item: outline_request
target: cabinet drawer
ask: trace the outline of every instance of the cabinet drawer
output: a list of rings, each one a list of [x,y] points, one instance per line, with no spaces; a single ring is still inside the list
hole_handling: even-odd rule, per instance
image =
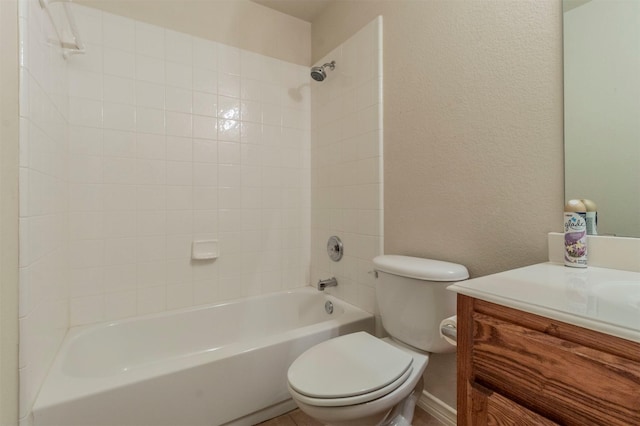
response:
[[[474,383],[471,386],[472,409],[474,414],[474,425],[479,426],[497,426],[501,425],[510,426],[514,425],[523,426],[557,426],[557,424],[521,406],[499,394]]]
[[[472,363],[471,368],[475,381],[493,390],[498,390],[507,397],[526,407],[535,407],[536,411],[546,417],[567,425],[621,425],[640,424],[640,363],[578,344],[474,311],[473,316]]]

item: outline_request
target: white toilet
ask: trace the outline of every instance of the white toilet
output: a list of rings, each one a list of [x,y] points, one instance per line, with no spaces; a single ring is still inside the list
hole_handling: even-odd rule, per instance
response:
[[[449,284],[469,278],[465,266],[452,263],[397,255],[383,255],[373,260],[378,276],[376,287],[377,299],[383,326],[391,338],[380,339],[363,332],[341,336],[316,345],[305,352],[294,361],[288,371],[289,392],[301,410],[324,424],[335,426],[411,426],[415,405],[423,390],[422,376],[427,365],[430,353],[454,352],[455,348],[439,336],[440,321],[456,313],[456,294],[445,289]]]

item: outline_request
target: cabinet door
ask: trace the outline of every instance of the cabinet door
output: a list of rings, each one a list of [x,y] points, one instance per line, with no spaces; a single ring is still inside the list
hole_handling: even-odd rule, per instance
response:
[[[473,320],[475,333],[473,338],[472,363],[474,381],[499,392],[553,419],[561,419],[566,425],[615,425],[624,426],[640,424],[640,364],[633,361],[543,333],[487,315],[473,312]]]
[[[471,396],[473,416],[473,424],[477,426],[511,426],[515,425],[522,426],[550,426],[558,424],[537,414],[499,394],[491,391],[475,383],[471,384]]]

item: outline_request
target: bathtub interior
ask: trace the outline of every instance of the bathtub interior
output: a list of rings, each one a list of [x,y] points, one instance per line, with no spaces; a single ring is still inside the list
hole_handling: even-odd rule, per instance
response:
[[[302,288],[299,292],[290,291],[273,296],[269,295],[206,306],[175,311],[167,314],[153,315],[78,329],[72,329],[63,347],[66,354],[60,368],[64,374],[75,377],[106,377],[169,360],[174,360],[199,354],[215,352],[238,340],[254,341],[266,335],[276,335],[292,329],[303,327],[340,317],[346,312],[342,303],[334,303],[334,313],[328,314],[324,308],[325,296]]]
[[[84,426],[92,411],[109,412],[92,423],[98,425],[171,424],[198,425],[203,424],[222,424],[283,403],[290,399],[286,387],[286,372],[291,362],[309,347],[333,337],[357,331],[375,332],[373,315],[307,286],[300,289],[199,308],[193,308],[71,330],[65,340],[36,401],[33,411],[35,426],[60,424]],[[193,411],[187,417],[173,418],[171,408],[178,402]],[[156,414],[146,418],[135,410],[159,410],[164,420],[156,418]],[[329,315],[323,307],[327,300],[333,301],[334,313]],[[205,405],[202,398],[210,399]]]

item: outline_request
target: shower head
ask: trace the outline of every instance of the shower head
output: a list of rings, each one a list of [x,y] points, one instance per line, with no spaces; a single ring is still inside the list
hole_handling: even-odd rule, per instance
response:
[[[325,73],[325,68],[328,67],[332,70],[336,69],[335,68],[335,61],[331,61],[330,63],[325,63],[324,65],[320,66],[312,67],[311,70],[311,77],[315,80],[319,82],[323,81],[327,76],[326,71]]]

